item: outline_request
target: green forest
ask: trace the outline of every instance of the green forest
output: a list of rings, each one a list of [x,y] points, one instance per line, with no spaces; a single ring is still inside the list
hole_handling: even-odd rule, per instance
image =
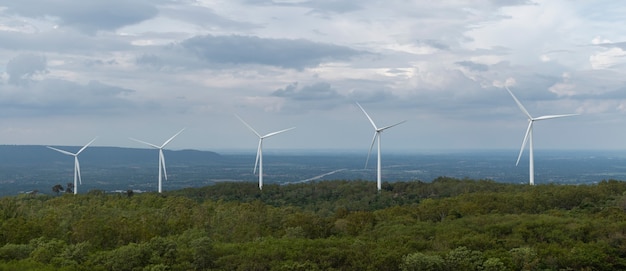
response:
[[[626,182],[609,179],[593,185],[567,185],[549,184],[532,186],[489,181],[440,177],[430,182],[415,181],[384,183],[380,193],[373,182],[337,180],[285,185],[266,185],[260,192],[256,183],[226,182],[210,186],[158,193],[131,193],[109,194],[99,190],[77,195],[62,193],[58,195],[21,195],[0,198],[0,270],[312,270],[626,270]]]

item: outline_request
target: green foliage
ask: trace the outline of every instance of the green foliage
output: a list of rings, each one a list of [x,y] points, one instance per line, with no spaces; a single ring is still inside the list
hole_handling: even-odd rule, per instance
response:
[[[513,260],[514,266],[516,266],[516,270],[536,270],[539,259],[536,252],[533,248],[527,247],[521,247],[519,248],[514,248],[510,250],[511,255]]]
[[[385,183],[379,193],[371,182],[339,180],[280,186],[267,184],[261,192],[254,183],[223,183],[196,189],[187,189],[165,193],[136,193],[132,196],[93,191],[87,194],[51,196],[21,196],[0,198],[0,270],[301,270],[626,270],[626,183],[614,180],[604,181],[596,185],[543,185],[531,186],[439,177],[430,183],[420,181]]]
[[[4,246],[0,248],[0,258],[2,261],[19,260],[28,258],[33,250],[33,247],[29,244],[13,244],[9,243],[4,245]]]
[[[482,266],[482,270],[487,271],[506,271],[507,269],[504,263],[498,258],[489,258],[483,262]]]
[[[95,258],[98,260],[98,264],[102,266],[107,270],[115,270],[126,271],[137,270],[142,267],[148,265],[150,257],[150,251],[148,251],[141,245],[134,243],[130,243],[130,244],[122,246],[114,250],[101,253]]]
[[[213,266],[213,261],[214,261],[212,253],[213,245],[211,240],[207,237],[200,237],[200,238],[192,240],[189,245],[192,257],[191,261],[192,265],[195,270],[204,270],[208,268]]]
[[[31,246],[34,248],[30,255],[30,258],[38,262],[45,263],[43,264],[51,263],[54,258],[58,257],[59,254],[65,249],[67,245],[64,241],[56,239],[47,240],[43,237],[31,240]]]
[[[448,270],[466,270],[468,271],[475,270],[477,271],[482,269],[482,265],[484,258],[482,252],[470,250],[465,247],[458,247],[449,252],[446,256],[444,260],[445,265]]]
[[[404,256],[402,262],[400,266],[400,270],[405,271],[437,271],[444,270],[444,260],[440,256],[436,255],[430,255],[424,254],[420,252],[417,252]]]

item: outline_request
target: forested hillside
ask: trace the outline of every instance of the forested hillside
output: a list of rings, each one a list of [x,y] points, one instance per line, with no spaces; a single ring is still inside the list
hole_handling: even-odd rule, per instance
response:
[[[381,192],[377,192],[374,183],[363,181],[328,181],[279,186],[267,184],[261,192],[255,183],[222,183],[206,187],[173,191],[162,194],[106,194],[99,190],[80,195],[24,195],[0,198],[0,270],[622,270],[626,269],[626,183],[612,180],[593,185],[543,185],[533,186],[458,179],[441,177],[429,183],[416,181],[385,183]]]

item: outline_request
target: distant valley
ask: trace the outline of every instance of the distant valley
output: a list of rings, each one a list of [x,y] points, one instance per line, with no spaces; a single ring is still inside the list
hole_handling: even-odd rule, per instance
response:
[[[383,153],[383,182],[420,180],[428,182],[440,176],[477,179],[489,179],[499,182],[524,183],[528,180],[528,159],[523,157],[519,166],[515,167],[516,150],[506,151],[490,151],[436,152],[411,154]],[[90,147],[79,155],[83,183],[79,187],[80,194],[92,190],[119,191],[133,190],[140,191],[156,191],[158,151],[154,149],[120,148],[115,147]],[[368,168],[364,169],[366,153],[350,152],[318,152],[295,151],[275,153],[269,152],[264,154],[265,183],[289,184],[321,180],[375,180],[376,156],[371,156]],[[35,190],[51,195],[54,184],[60,184],[64,187],[73,180],[73,158],[41,146],[25,146],[1,145],[0,150],[0,195],[11,195]],[[208,151],[186,150],[165,150],[168,180],[163,182],[163,190],[173,190],[190,187],[199,187],[226,181],[256,182],[258,177],[253,174],[255,153],[222,154]],[[536,151],[536,183],[566,183],[570,184],[593,183],[608,179],[626,180],[626,152],[592,151]],[[64,147],[58,147],[74,153],[81,147]]]

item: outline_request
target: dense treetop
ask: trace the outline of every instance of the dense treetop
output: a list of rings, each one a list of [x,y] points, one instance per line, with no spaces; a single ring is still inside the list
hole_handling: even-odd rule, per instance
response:
[[[0,198],[0,270],[547,270],[613,270],[626,268],[626,183],[613,180],[603,181],[596,185],[541,185],[533,186],[441,177],[427,183],[421,181],[385,183],[379,193],[372,182],[336,180],[287,185],[266,185],[260,192],[255,183],[226,183],[163,193],[107,194],[98,190],[80,195],[63,194],[59,196],[27,195]]]

